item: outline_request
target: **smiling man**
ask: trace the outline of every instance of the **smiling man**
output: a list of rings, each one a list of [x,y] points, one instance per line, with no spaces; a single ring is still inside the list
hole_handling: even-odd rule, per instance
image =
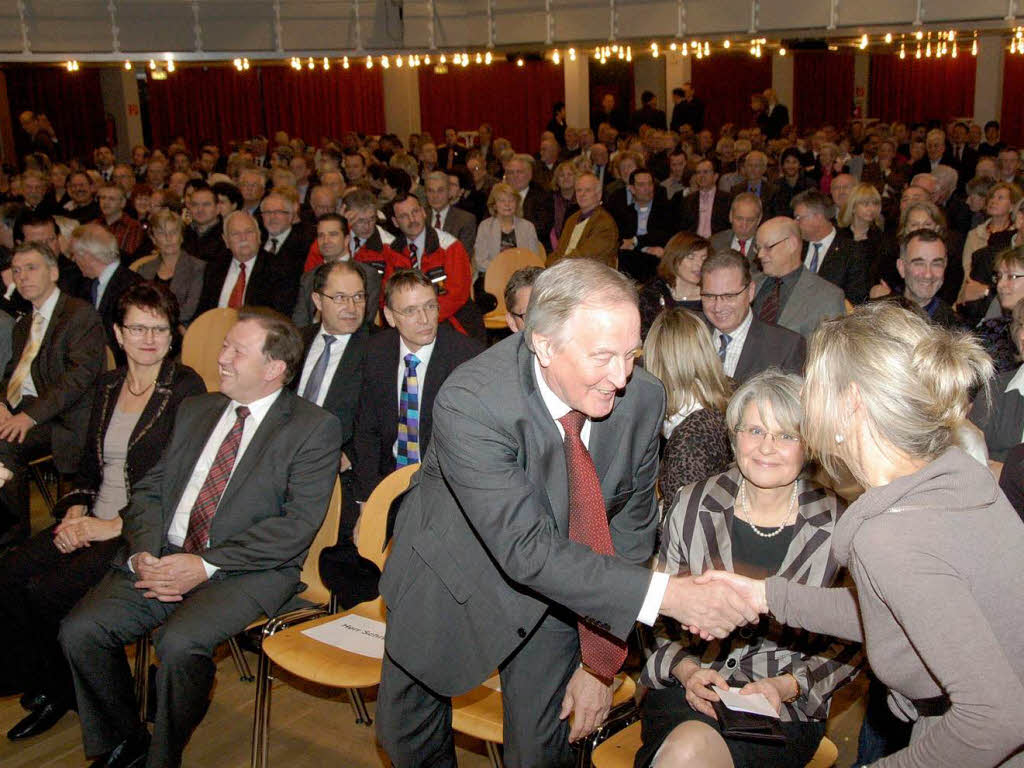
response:
[[[660,611],[716,635],[751,617],[749,608],[731,592],[694,585],[688,578],[653,574],[646,566],[654,545],[658,514],[654,490],[665,395],[660,383],[633,363],[641,343],[637,293],[629,278],[592,259],[570,259],[546,270],[535,280],[524,329],[459,368],[443,386],[434,406],[434,432],[417,476],[398,513],[393,548],[380,584],[390,612],[377,712],[378,734],[394,766],[455,766],[449,697],[471,690],[499,669],[503,696],[505,761],[508,766],[561,766],[574,764],[570,743],[592,731],[609,712],[612,679],[625,657],[625,639],[638,619],[651,625]]]
[[[958,321],[950,305],[936,295],[944,283],[947,261],[946,246],[941,234],[929,229],[920,229],[908,233],[901,245],[900,257],[897,261],[897,268],[905,283],[904,297],[920,306],[933,322],[948,328],[958,327]]]

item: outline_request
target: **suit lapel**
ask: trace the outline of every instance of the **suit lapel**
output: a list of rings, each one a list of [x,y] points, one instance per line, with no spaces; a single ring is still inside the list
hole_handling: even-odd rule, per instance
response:
[[[621,396],[616,394],[616,402],[609,416],[599,421],[592,421],[588,448],[601,483],[603,497],[607,501],[615,490],[615,486],[619,478],[609,470],[613,462],[620,454],[619,447],[621,442],[630,431],[622,423],[624,417],[620,406]]]
[[[756,355],[761,348],[762,336],[762,327],[757,317],[752,317],[733,376],[734,380],[741,381],[752,367]]]
[[[353,369],[357,359],[360,354],[368,332],[365,328],[361,328],[351,335],[331,381],[324,402],[324,407],[329,411],[334,412],[335,403],[342,398],[342,394],[345,387],[352,379]]]
[[[531,429],[529,434],[534,447],[525,454],[531,457],[536,456],[537,467],[526,467],[530,478],[537,480],[546,495],[557,526],[561,534],[568,537],[569,526],[568,513],[568,479],[562,438],[555,423],[545,405],[534,375],[533,355],[524,342],[520,340],[519,355],[519,370],[520,380],[527,404]]]

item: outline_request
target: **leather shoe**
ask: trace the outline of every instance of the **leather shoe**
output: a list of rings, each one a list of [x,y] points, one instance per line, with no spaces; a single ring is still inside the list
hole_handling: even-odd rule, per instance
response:
[[[25,739],[44,733],[59,721],[70,709],[67,705],[49,701],[41,707],[31,712],[7,733],[7,738],[13,741]]]
[[[122,742],[107,754],[99,758],[91,764],[90,768],[141,768],[146,761],[150,740],[149,732],[142,729]]]
[[[43,692],[25,692],[21,697],[19,701],[21,707],[27,711],[34,711],[51,702],[51,699]]]

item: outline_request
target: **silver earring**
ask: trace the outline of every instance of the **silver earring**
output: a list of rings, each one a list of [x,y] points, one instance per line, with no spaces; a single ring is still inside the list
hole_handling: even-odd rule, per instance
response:
[[[841,433],[836,433],[834,437],[836,444],[841,444],[843,443],[845,439],[844,435],[840,434]]]

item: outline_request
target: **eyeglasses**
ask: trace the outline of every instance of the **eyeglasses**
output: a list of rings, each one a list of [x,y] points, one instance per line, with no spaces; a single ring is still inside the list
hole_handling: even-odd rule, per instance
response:
[[[367,296],[365,292],[358,292],[354,294],[349,294],[339,293],[330,295],[317,291],[321,296],[329,300],[338,306],[350,303],[357,305],[365,303]]]
[[[169,326],[126,325],[122,327],[129,337],[136,338],[142,338],[150,333],[156,338],[164,337],[170,334],[171,330]]]
[[[790,447],[794,447],[802,442],[801,437],[790,433],[777,433],[771,432],[759,426],[753,426],[739,425],[733,430],[739,435],[746,435],[751,439],[762,443],[766,441],[768,437],[772,438],[773,443],[779,446]]]
[[[701,295],[701,299],[710,303],[713,303],[720,300],[731,301],[737,298],[747,292],[750,283],[748,281],[738,292],[717,294],[706,293],[702,292]]]
[[[1021,278],[1024,278],[1024,274],[1020,273],[1013,273],[995,272],[993,275],[993,282],[997,284],[1004,278],[1012,283]]]
[[[408,307],[401,309],[396,309],[392,308],[391,311],[405,318],[411,319],[423,311],[428,317],[439,313],[439,303],[435,301],[421,305]]]
[[[768,251],[780,244],[789,238],[788,234],[787,236],[780,239],[770,244],[762,245],[759,244],[758,247],[759,251],[763,252]]]
[[[261,213],[266,216],[276,215],[279,216],[284,216],[291,215],[291,211],[279,209],[262,209]]]

